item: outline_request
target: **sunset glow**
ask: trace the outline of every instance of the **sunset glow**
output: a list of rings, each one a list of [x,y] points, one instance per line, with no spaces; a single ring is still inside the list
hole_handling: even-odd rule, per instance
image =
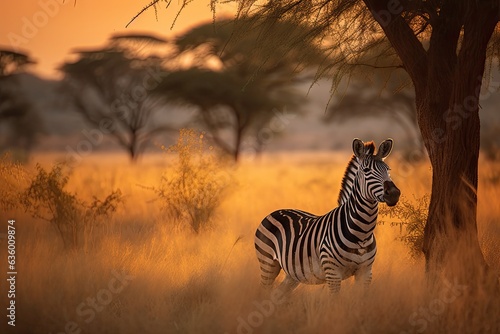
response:
[[[494,0],[434,1],[354,0],[23,0],[5,2],[0,14],[0,269],[3,281],[0,285],[1,334],[207,334],[500,333],[500,69],[500,1]]]
[[[150,9],[139,17],[126,28],[127,23],[149,2],[110,0],[103,1],[93,0],[74,1],[70,0],[24,0],[4,4],[0,16],[0,46],[29,53],[38,63],[34,68],[37,73],[49,77],[54,77],[59,75],[55,69],[59,65],[69,56],[74,48],[102,46],[112,34],[121,33],[134,33],[139,32],[150,33],[166,37],[175,35],[203,21],[210,21],[214,17],[208,2],[197,2],[187,6],[172,27],[177,13],[181,8],[178,2],[173,2],[167,10],[162,2],[158,9],[158,20],[156,20],[154,10]],[[234,4],[225,4],[217,7],[217,16],[231,15],[234,11]]]

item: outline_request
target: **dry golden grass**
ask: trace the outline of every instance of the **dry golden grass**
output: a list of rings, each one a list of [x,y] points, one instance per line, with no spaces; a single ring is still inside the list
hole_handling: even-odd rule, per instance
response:
[[[66,252],[52,227],[45,222],[33,220],[20,211],[9,214],[17,220],[17,257],[18,265],[16,329],[18,333],[333,333],[381,333],[496,332],[499,328],[500,304],[486,288],[473,293],[449,280],[454,288],[445,288],[432,294],[426,291],[423,261],[412,261],[404,245],[394,239],[400,231],[385,224],[377,227],[378,252],[374,267],[372,288],[365,295],[349,281],[343,283],[341,293],[336,297],[328,296],[326,286],[300,286],[285,304],[275,305],[259,288],[259,271],[253,247],[253,233],[263,217],[277,208],[298,208],[319,214],[327,212],[336,205],[340,182],[349,154],[308,154],[268,155],[257,161],[244,161],[233,171],[235,187],[219,208],[217,228],[197,235],[174,226],[163,218],[153,192],[140,186],[156,186],[167,163],[162,156],[147,157],[137,166],[130,166],[124,158],[115,155],[87,157],[73,172],[67,188],[85,198],[106,194],[117,188],[121,189],[125,202],[112,219],[98,228],[99,233],[92,241],[74,252]],[[479,198],[479,233],[486,257],[494,269],[500,270],[500,186],[500,165],[481,163]],[[405,166],[395,156],[389,158],[394,181],[409,198],[420,197],[429,191],[430,171],[428,165]],[[54,157],[36,157],[48,167]],[[6,259],[6,244],[1,242],[0,259]],[[6,291],[1,291],[3,304]]]

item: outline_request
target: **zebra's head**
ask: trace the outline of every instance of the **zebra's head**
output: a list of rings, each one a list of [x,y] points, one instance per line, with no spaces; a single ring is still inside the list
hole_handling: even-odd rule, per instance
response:
[[[381,143],[375,155],[375,146],[373,142],[365,143],[359,139],[354,139],[353,144],[353,151],[358,161],[359,166],[356,177],[360,185],[361,194],[366,200],[373,201],[384,202],[389,206],[393,206],[397,204],[400,196],[400,191],[396,186],[390,177],[389,172],[390,168],[383,160],[392,152],[393,143],[393,139],[388,139]]]

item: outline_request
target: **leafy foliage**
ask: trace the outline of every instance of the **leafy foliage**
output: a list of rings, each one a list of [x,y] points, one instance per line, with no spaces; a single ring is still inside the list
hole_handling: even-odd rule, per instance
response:
[[[163,203],[163,210],[168,218],[172,219],[181,224],[187,223],[197,234],[203,228],[213,224],[216,211],[220,205],[229,188],[231,177],[224,167],[224,160],[215,151],[212,147],[206,147],[203,133],[199,133],[193,130],[182,129],[176,144],[166,150],[177,155],[177,160],[164,174],[161,179],[160,186],[151,188]]]
[[[89,203],[84,201],[78,197],[76,193],[71,193],[64,189],[69,180],[69,175],[63,164],[56,164],[50,171],[46,171],[41,165],[36,166],[37,174],[31,181],[31,183],[21,196],[21,202],[25,209],[34,217],[48,221],[54,225],[62,238],[65,248],[69,249],[73,249],[78,247],[82,241],[85,242],[87,238],[91,236],[95,226],[109,218],[116,210],[119,203],[122,202],[122,196],[120,190],[114,191],[103,200],[95,198]]]
[[[391,226],[399,226],[401,235],[398,239],[404,243],[409,249],[410,253],[413,258],[419,258],[422,254],[424,235],[424,230],[427,219],[427,212],[429,204],[429,195],[424,195],[423,197],[419,198],[414,197],[414,201],[410,201],[403,195],[400,199],[398,205],[392,207],[384,206],[380,206],[378,214],[398,219],[395,221],[391,221]],[[384,221],[379,222],[384,223]]]
[[[256,16],[249,16],[236,21],[225,19],[199,25],[174,40],[175,59],[181,62],[176,69],[171,70],[158,88],[158,95],[168,96],[169,100],[196,107],[199,112],[198,121],[207,131],[217,146],[237,160],[244,141],[259,146],[257,133],[271,121],[274,109],[284,109],[296,112],[306,98],[295,90],[296,85],[307,77],[306,68],[317,65],[326,59],[327,55],[322,53],[308,26],[285,20],[280,22],[272,22]],[[289,48],[282,44],[293,42],[294,48]],[[245,34],[237,34],[241,27],[245,27]],[[260,39],[262,35],[271,36],[264,40]],[[275,34],[268,34],[271,30]]]
[[[290,19],[285,19],[277,21],[256,15],[243,16],[236,20],[230,19],[220,19],[212,23],[207,23],[196,26],[184,34],[176,38],[174,42],[179,54],[189,54],[193,56],[194,66],[198,67],[239,70],[240,76],[245,76],[250,80],[265,76],[267,83],[297,79],[296,75],[308,67],[317,66],[328,59],[328,55],[324,53],[310,26]]]

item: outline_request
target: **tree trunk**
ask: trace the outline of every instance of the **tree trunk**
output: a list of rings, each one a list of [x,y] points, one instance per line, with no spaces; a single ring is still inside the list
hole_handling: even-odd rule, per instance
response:
[[[454,258],[459,261],[464,274],[476,274],[478,268],[488,268],[479,247],[476,218],[477,202],[479,140],[480,129],[478,103],[485,63],[487,46],[499,19],[499,1],[444,1],[440,3],[439,12],[431,16],[430,22],[432,29],[427,51],[402,15],[404,8],[391,6],[391,0],[363,0],[380,25],[401,60],[415,87],[418,123],[433,169],[430,207],[424,235],[424,250],[428,271],[440,270]]]
[[[138,134],[136,130],[132,130],[130,134],[131,136],[128,149],[129,151],[130,160],[132,164],[136,164],[138,162],[139,154],[138,145],[139,147],[138,138]]]
[[[432,190],[428,218],[424,235],[424,250],[427,271],[436,271],[444,268],[444,264],[449,264],[451,268],[457,269],[458,263],[452,260],[460,261],[463,269],[461,273],[470,275],[471,271],[486,270],[487,266],[479,246],[476,221],[477,203],[479,142],[480,138],[479,99],[486,57],[486,49],[497,20],[495,15],[484,16],[479,9],[465,13],[464,17],[456,16],[458,22],[463,20],[464,35],[458,56],[456,50],[461,24],[448,20],[433,32],[428,53],[428,64],[427,89],[422,89],[426,96],[417,96],[417,104],[419,125],[432,165]],[[451,37],[456,36],[455,43]]]
[[[448,125],[442,137],[438,137],[440,143],[433,142],[437,137],[423,137],[427,145],[432,167],[432,190],[428,218],[425,229],[424,238],[424,251],[428,272],[442,267],[447,258],[461,250],[463,256],[472,256],[477,264],[484,264],[484,260],[479,249],[476,218],[477,202],[479,139],[479,118],[478,111],[474,110],[466,119],[457,118],[456,128],[451,129]],[[421,113],[434,113],[430,107]]]
[[[240,156],[240,152],[243,134],[243,129],[239,127],[237,128],[235,135],[235,144],[234,148],[233,155],[234,162],[238,163]]]
[[[135,150],[135,147],[132,145],[131,144],[128,148],[130,161],[132,164],[136,164],[138,160],[138,155]]]

